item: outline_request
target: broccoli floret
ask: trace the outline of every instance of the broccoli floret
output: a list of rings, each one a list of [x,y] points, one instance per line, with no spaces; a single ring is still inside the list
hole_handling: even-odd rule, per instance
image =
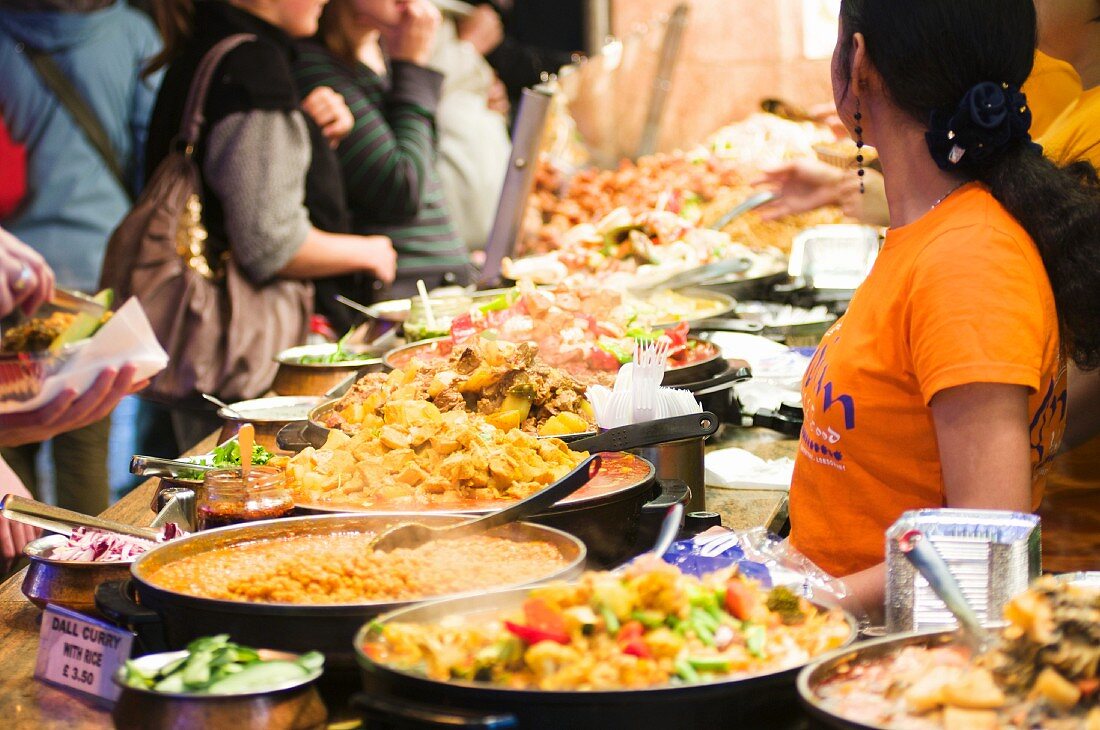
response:
[[[766,607],[771,611],[778,614],[785,625],[794,625],[802,623],[806,617],[802,607],[800,598],[785,586],[777,586],[770,591],[766,600]]]

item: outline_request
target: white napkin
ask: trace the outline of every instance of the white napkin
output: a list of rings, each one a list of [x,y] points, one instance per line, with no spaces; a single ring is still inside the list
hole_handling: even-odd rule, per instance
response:
[[[794,462],[791,458],[784,458],[768,461],[740,448],[727,448],[710,452],[704,457],[706,486],[736,489],[766,489],[789,490],[793,474]]]
[[[153,376],[165,368],[168,362],[168,355],[159,344],[140,302],[132,297],[114,315],[83,347],[78,348],[56,373],[45,380],[40,391],[34,398],[24,401],[0,400],[0,414],[19,413],[34,410],[48,403],[66,388],[71,387],[81,394],[89,389],[101,371],[108,367],[120,367],[128,363],[136,366],[135,380],[139,381]]]

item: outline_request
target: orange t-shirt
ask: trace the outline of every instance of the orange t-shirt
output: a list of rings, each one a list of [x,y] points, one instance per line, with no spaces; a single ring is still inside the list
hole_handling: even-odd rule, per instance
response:
[[[1049,158],[1062,164],[1083,160],[1087,160],[1100,170],[1100,107],[1100,87],[1094,87],[1079,96],[1050,127],[1044,135],[1037,140],[1044,150],[1044,154]]]
[[[1045,133],[1051,125],[1081,94],[1082,88],[1079,76],[1070,64],[1036,51],[1032,72],[1021,89],[1026,95],[1032,113],[1031,136],[1037,138]]]
[[[1034,243],[1014,218],[980,184],[972,183],[955,192],[916,222],[890,231],[870,274],[856,292],[845,315],[824,335],[803,381],[802,397],[805,416],[790,494],[791,542],[832,575],[844,576],[873,566],[885,558],[885,531],[905,510],[945,507],[945,495],[930,402],[941,390],[969,383],[986,382],[1024,385],[1030,389],[1031,453],[1035,476],[1033,504],[1040,504],[1043,473],[1057,449],[1065,421],[1065,366],[1061,356],[1055,305],[1048,278]]]

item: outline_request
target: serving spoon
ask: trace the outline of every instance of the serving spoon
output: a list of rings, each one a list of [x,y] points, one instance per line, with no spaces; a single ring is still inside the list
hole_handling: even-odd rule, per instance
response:
[[[123,523],[91,516],[15,495],[9,494],[0,499],[0,514],[11,520],[66,535],[71,534],[73,528],[82,527],[134,537],[155,542],[161,538],[161,530],[139,527]]]
[[[476,534],[541,513],[562,499],[572,494],[590,481],[599,470],[602,458],[598,455],[592,455],[580,462],[578,466],[557,481],[533,495],[506,508],[473,520],[445,527],[430,527],[413,523],[403,523],[386,529],[371,542],[371,549],[378,551],[387,551],[397,548],[414,548],[435,540]]]
[[[898,546],[903,554],[925,579],[932,589],[958,621],[964,642],[979,654],[984,653],[991,645],[990,633],[984,628],[940,553],[920,530],[910,530],[899,538]]]

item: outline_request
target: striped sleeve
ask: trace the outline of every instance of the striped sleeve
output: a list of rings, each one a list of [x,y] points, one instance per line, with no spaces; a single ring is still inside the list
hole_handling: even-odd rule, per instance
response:
[[[421,209],[434,156],[435,136],[434,116],[442,82],[441,74],[410,64],[394,63],[392,75],[393,87],[387,91],[381,78],[362,65],[352,70],[321,50],[304,50],[295,64],[295,75],[303,97],[317,87],[328,86],[343,96],[355,119],[354,128],[336,149],[346,184],[349,207],[370,210],[374,219],[384,223],[401,223],[414,218]]]

